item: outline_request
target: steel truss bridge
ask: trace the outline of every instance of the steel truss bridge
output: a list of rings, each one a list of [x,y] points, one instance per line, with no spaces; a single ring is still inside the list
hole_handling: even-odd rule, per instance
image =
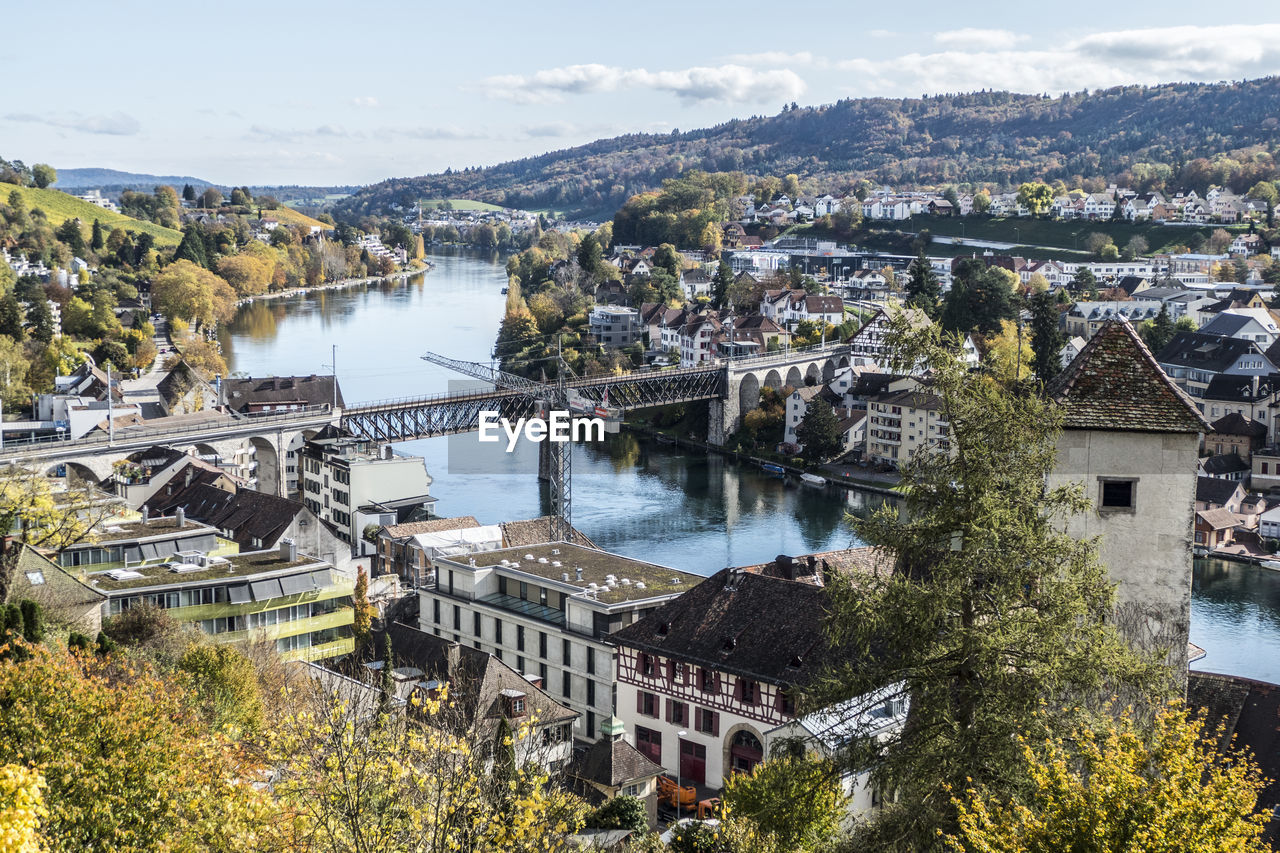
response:
[[[371,440],[394,442],[457,434],[477,430],[481,412],[495,411],[502,417],[512,420],[535,415],[540,402],[526,391],[496,390],[452,393],[363,404],[343,410],[340,425],[354,435]],[[728,392],[727,371],[720,366],[635,371],[624,375],[572,379],[565,385],[592,403],[627,410],[723,398]]]

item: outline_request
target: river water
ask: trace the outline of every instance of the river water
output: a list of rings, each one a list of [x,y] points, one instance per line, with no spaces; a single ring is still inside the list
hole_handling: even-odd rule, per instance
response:
[[[576,445],[573,463],[573,524],[607,550],[706,575],[726,566],[764,562],[779,554],[801,554],[859,544],[843,521],[846,511],[862,512],[880,503],[877,497],[832,487],[817,489],[767,476],[754,467],[621,434],[602,445]],[[504,258],[464,252],[433,255],[434,271],[405,281],[255,302],[244,307],[221,334],[230,369],[256,376],[329,373],[336,344],[337,373],[347,403],[447,392],[461,377],[418,358],[425,350],[487,364],[505,302]],[[1196,561],[1191,639],[1208,653],[1195,667],[1280,683],[1280,573],[1221,561]],[[440,515],[474,515],[482,524],[533,517],[549,512],[546,486],[536,481],[536,454],[526,449],[507,455],[499,445],[480,446],[473,435],[402,443],[397,450],[425,458]]]

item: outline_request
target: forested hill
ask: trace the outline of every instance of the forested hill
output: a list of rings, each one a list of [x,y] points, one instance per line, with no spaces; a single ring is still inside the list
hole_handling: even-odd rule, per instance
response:
[[[982,181],[1008,187],[1032,178],[1069,180],[1074,176],[1114,178],[1137,163],[1155,164],[1155,183],[1179,179],[1188,162],[1257,145],[1273,152],[1280,140],[1280,76],[1232,83],[1131,86],[1053,97],[989,91],[911,99],[864,98],[844,100],[831,105],[790,109],[774,116],[737,120],[710,128],[666,135],[632,134],[481,169],[383,181],[341,202],[338,213],[350,216],[386,212],[391,204],[410,205],[419,199],[468,197],[513,207],[558,210],[572,215],[608,217],[631,195],[658,186],[662,180],[689,169],[819,177],[830,190],[860,177],[900,186]]]

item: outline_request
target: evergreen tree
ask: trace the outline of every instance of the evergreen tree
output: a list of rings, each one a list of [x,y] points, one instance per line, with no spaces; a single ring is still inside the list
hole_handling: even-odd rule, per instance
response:
[[[578,249],[577,258],[579,266],[583,273],[593,280],[597,277],[598,269],[602,261],[602,251],[599,243],[594,234],[588,234],[583,237]]]
[[[29,333],[32,339],[41,343],[47,344],[53,339],[54,329],[52,312],[42,291],[37,297],[29,302],[26,311],[26,322],[29,327]]]
[[[388,712],[391,708],[395,693],[393,674],[394,666],[390,634],[389,630],[384,633],[383,640],[383,665],[379,676],[380,702],[382,713]]]
[[[368,639],[370,634],[372,615],[372,607],[368,599],[368,574],[363,566],[358,566],[352,597],[354,610],[353,633],[358,645],[363,645]]]
[[[939,301],[941,297],[940,285],[925,255],[923,247],[921,247],[915,260],[911,265],[909,277],[905,289],[908,295],[907,306],[921,309],[932,319],[937,319],[939,315]]]
[[[95,253],[101,251],[105,244],[105,236],[100,221],[95,218],[93,224],[90,247]]]
[[[842,434],[838,420],[831,405],[819,395],[815,395],[809,402],[806,412],[796,430],[796,441],[803,445],[805,458],[812,462],[824,461],[838,454],[843,448]]]
[[[1140,330],[1144,341],[1153,354],[1160,352],[1170,341],[1176,332],[1175,324],[1168,311],[1167,304],[1163,304],[1160,310],[1149,326],[1145,326]]]
[[[68,219],[59,226],[55,232],[58,239],[65,243],[74,257],[82,257],[86,252],[86,246],[78,219]]]
[[[1088,698],[1120,692],[1158,702],[1172,687],[1164,667],[1135,653],[1111,623],[1116,594],[1092,540],[1076,540],[1061,530],[1061,517],[1087,510],[1089,503],[1080,487],[1044,488],[1055,458],[1062,413],[1051,401],[1007,390],[984,375],[969,372],[933,328],[912,332],[900,318],[888,340],[897,367],[922,365],[929,370],[940,419],[948,422],[951,453],[917,453],[903,463],[900,488],[906,505],[889,504],[864,519],[850,519],[859,539],[882,550],[891,565],[875,576],[832,576],[827,624],[834,655],[801,704],[814,710],[878,692],[877,702],[907,699],[905,726],[887,736],[864,726],[838,754],[845,767],[871,771],[871,785],[897,794],[897,801],[881,810],[851,847],[862,850],[924,851],[937,849],[938,832],[955,832],[958,813],[951,794],[974,788],[996,797],[1011,796],[1029,783],[1019,744],[1072,733],[1099,716]],[[855,702],[849,723],[856,728],[864,705]]]
[[[1065,342],[1059,323],[1060,316],[1055,298],[1048,291],[1033,295],[1031,302],[1032,319],[1031,324],[1032,339],[1031,343],[1034,354],[1032,365],[1041,382],[1047,383],[1061,370],[1060,353]]]
[[[721,309],[726,307],[727,296],[733,280],[732,269],[727,261],[721,260],[718,267],[712,283],[712,300],[714,308]]]
[[[132,248],[132,257],[134,266],[141,266],[154,245],[154,238],[150,233],[142,232],[137,235],[137,239],[135,244]]]
[[[194,202],[197,197],[196,189],[190,184],[185,184],[183,189],[182,196],[183,200],[190,202]]]
[[[185,260],[207,269],[209,268],[209,262],[204,241],[197,226],[192,225],[183,230],[183,238],[174,254],[174,261]]]
[[[24,324],[25,318],[23,307],[13,293],[9,293],[0,298],[0,335],[5,335],[20,343],[24,340],[25,334]],[[45,308],[47,313],[48,308],[46,303]]]

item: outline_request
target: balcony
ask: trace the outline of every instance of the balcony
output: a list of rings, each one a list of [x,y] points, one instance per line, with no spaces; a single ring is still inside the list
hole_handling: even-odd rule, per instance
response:
[[[297,649],[281,654],[281,658],[287,661],[299,661],[310,662],[337,657],[354,652],[355,646],[355,637],[348,637],[323,644],[301,649]]]
[[[169,608],[166,612],[177,621],[192,622],[215,618],[246,615],[301,604],[322,601],[351,595],[353,591],[353,583],[335,584],[322,590],[269,599],[263,602],[249,602],[241,603],[225,602]]]
[[[354,620],[354,610],[348,606],[329,613],[240,631],[228,632],[212,635],[215,642],[234,642],[263,639],[277,640],[286,637],[295,636],[353,624]]]

